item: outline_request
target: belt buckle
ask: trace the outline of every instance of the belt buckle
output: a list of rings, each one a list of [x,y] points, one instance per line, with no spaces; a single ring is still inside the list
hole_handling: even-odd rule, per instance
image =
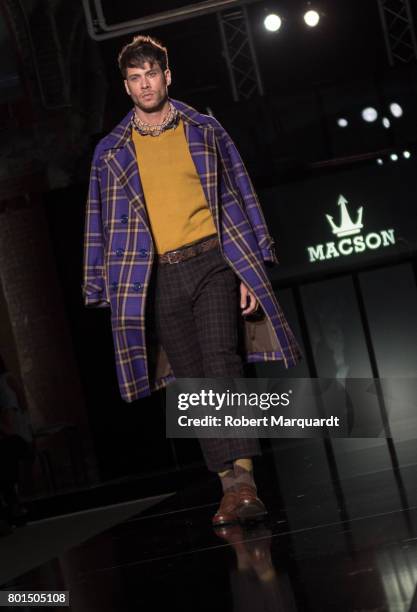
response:
[[[168,263],[170,264],[179,263],[179,260],[173,261],[171,259],[171,255],[174,255],[180,252],[179,250],[175,250],[177,251],[172,251],[168,253],[167,254]]]

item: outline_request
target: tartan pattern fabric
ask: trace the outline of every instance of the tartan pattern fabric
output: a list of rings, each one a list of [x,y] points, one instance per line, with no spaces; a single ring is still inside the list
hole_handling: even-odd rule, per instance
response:
[[[134,146],[131,137],[132,109],[112,132],[98,143],[93,157],[85,218],[82,292],[85,306],[110,308],[117,376],[121,395],[125,401],[131,402],[167,385],[174,380],[173,374],[156,379],[149,376],[146,346],[146,299],[155,252]],[[273,240],[269,234],[261,208],[240,156],[230,137],[215,118],[199,113],[182,102],[171,100],[182,118],[189,148],[213,217],[223,256],[235,273],[255,295],[272,325],[280,348],[276,351],[247,352],[245,358],[248,362],[259,361],[282,360],[287,368],[295,365],[300,360],[300,350],[272,289],[264,262],[277,262]]]
[[[237,279],[218,247],[177,264],[158,264],[154,266],[149,291],[149,309],[148,328],[153,341],[159,341],[165,349],[176,378],[240,378],[244,376],[242,358],[239,352],[239,289]],[[220,473],[233,465],[233,459],[261,454],[259,442],[256,438],[198,438],[208,470]],[[225,388],[218,388],[220,393]]]
[[[233,467],[233,460],[241,458],[248,458],[262,455],[259,440],[255,438],[200,438],[199,441],[206,465],[207,469],[212,472],[222,472]]]
[[[178,264],[162,264],[155,267],[154,288],[150,287],[149,324],[156,332],[156,338],[164,348],[176,378],[211,378],[222,377],[228,372],[230,376],[243,377],[242,357],[238,354],[238,324],[239,308],[238,285],[233,271],[224,260],[219,249],[215,248]]]

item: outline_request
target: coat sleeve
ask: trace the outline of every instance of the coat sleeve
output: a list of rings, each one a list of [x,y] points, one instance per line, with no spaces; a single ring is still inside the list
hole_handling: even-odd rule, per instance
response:
[[[226,171],[235,188],[239,194],[256,237],[264,261],[276,264],[280,263],[279,262],[275,252],[275,242],[268,230],[261,206],[248,173],[239,153],[232,139],[216,119],[216,128],[217,138],[221,155],[226,168]]]
[[[105,278],[104,265],[104,254],[103,231],[101,207],[101,193],[98,162],[98,150],[96,147],[91,167],[89,188],[85,212],[83,259],[83,271],[82,294],[85,307],[109,307],[110,305]]]

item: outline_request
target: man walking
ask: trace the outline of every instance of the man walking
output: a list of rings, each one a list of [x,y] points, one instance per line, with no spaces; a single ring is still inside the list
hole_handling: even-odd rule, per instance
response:
[[[179,378],[243,377],[243,362],[282,360],[286,367],[294,366],[300,358],[300,351],[272,290],[264,262],[277,263],[274,247],[250,180],[234,144],[218,121],[167,95],[171,79],[166,48],[149,36],[138,36],[120,52],[118,60],[127,93],[135,107],[95,148],[86,213],[83,273],[83,293],[85,306],[110,307],[118,381],[122,397],[128,402],[141,398]],[[208,469],[219,474],[224,496],[212,522],[216,526],[264,514],[266,509],[258,496],[253,476],[252,456],[261,454],[258,439],[199,439]]]

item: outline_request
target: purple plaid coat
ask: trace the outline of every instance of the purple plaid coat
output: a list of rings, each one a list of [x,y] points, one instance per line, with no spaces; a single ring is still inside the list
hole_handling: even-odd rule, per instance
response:
[[[167,385],[175,379],[163,347],[157,345],[147,346],[145,340],[145,304],[155,250],[150,229],[134,146],[131,137],[131,123],[132,111],[97,145],[93,158],[85,217],[83,274],[82,291],[85,305],[89,307],[110,307],[117,375],[121,396],[126,402],[131,402]],[[179,112],[184,124],[186,139],[215,223],[223,255],[236,274],[256,296],[265,315],[262,321],[252,322],[243,320],[246,362],[282,360],[287,368],[294,365],[300,360],[300,351],[271,287],[264,262],[278,263],[274,250],[274,242],[268,231],[262,211],[248,175],[237,150],[230,137],[215,118],[201,114],[182,102],[171,100]]]

